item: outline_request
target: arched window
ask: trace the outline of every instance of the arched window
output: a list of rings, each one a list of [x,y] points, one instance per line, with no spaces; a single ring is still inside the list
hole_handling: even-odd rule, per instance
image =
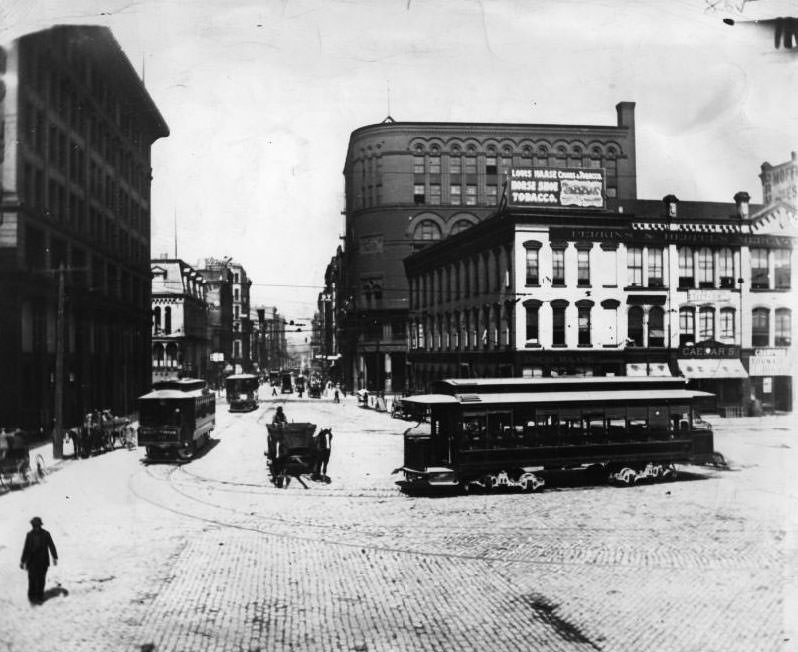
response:
[[[734,340],[735,334],[735,310],[732,308],[722,308],[719,313],[720,317],[719,332],[721,340]]]
[[[469,221],[464,219],[460,219],[455,222],[450,231],[450,235],[454,235],[463,231],[471,227],[472,223]]]
[[[791,346],[791,310],[786,308],[782,308],[775,311],[775,346]]]
[[[159,343],[153,344],[153,359],[155,367],[162,367],[164,362],[164,352],[163,345]]]
[[[642,347],[644,338],[643,321],[643,309],[639,306],[632,306],[628,312],[628,320],[627,337],[631,344],[638,347]]]
[[[164,307],[164,334],[171,334],[171,307]]]
[[[561,300],[556,300],[551,302],[552,314],[552,346],[566,346],[566,321],[565,317],[567,301]]]
[[[648,347],[661,347],[665,345],[664,312],[662,308],[656,306],[649,309],[648,322]]]
[[[710,307],[702,307],[699,311],[698,337],[699,341],[715,340],[714,320],[715,314],[714,308]]]
[[[752,311],[752,346],[756,347],[769,346],[769,310],[766,308],[757,308]]]
[[[679,342],[680,346],[692,345],[696,342],[695,331],[695,312],[693,308],[682,308],[679,312]]]
[[[153,322],[153,333],[158,334],[161,329],[161,311],[160,307],[156,307],[152,310]]]
[[[434,221],[427,219],[420,221],[413,231],[413,240],[441,240],[441,229]]]

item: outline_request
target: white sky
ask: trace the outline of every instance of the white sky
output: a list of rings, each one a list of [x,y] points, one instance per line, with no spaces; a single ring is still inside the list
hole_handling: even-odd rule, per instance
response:
[[[617,101],[636,101],[638,195],[657,199],[672,192],[684,200],[729,201],[737,190],[748,190],[756,202],[761,201],[759,165],[786,161],[798,146],[798,52],[774,48],[772,33],[739,21],[797,14],[796,3],[777,0],[703,0],[482,0],[0,0],[0,42],[59,23],[108,25],[138,72],[146,68],[146,86],[172,132],[153,146],[152,255],[174,252],[174,215],[178,223],[178,255],[193,265],[203,256],[232,256],[243,264],[253,280],[253,302],[275,305],[290,318],[311,317],[324,272],[342,233],[343,167],[350,131],[382,120],[388,113],[386,87],[390,83],[390,114],[398,121],[463,121],[615,125]],[[724,16],[738,20],[734,28],[721,23]]]

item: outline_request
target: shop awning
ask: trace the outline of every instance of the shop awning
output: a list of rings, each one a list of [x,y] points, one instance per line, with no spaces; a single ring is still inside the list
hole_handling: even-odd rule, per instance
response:
[[[644,363],[626,363],[626,376],[635,376],[670,377],[671,375],[668,364],[663,362],[652,362]]]
[[[739,359],[726,359],[700,358],[698,359],[681,359],[677,361],[679,369],[682,375],[689,379],[712,379],[747,378],[748,375]]]

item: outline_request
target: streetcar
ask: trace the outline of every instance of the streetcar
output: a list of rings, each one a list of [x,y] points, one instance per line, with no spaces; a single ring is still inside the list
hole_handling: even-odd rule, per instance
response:
[[[281,372],[280,379],[281,393],[293,393],[294,389],[293,384],[293,376],[291,372]]]
[[[138,398],[139,419],[138,444],[145,447],[148,458],[155,458],[173,456],[186,460],[191,458],[203,446],[207,443],[215,426],[215,395],[207,389],[204,379],[183,378],[161,381],[155,384],[152,391]]]
[[[229,405],[229,412],[242,412],[255,410],[258,406],[258,400],[259,380],[257,376],[252,374],[236,374],[228,376],[225,380],[226,398]]]
[[[404,472],[404,480],[397,483],[405,490],[437,488],[483,489],[510,488],[533,491],[544,487],[546,470],[585,468],[596,481],[607,480],[627,485],[676,477],[676,464],[723,464],[722,455],[715,453],[712,429],[696,415],[693,404],[712,395],[687,388],[684,378],[624,377],[562,377],[548,378],[447,379],[432,384],[432,393],[402,398],[403,404],[427,417],[405,431],[403,466],[395,470]]]

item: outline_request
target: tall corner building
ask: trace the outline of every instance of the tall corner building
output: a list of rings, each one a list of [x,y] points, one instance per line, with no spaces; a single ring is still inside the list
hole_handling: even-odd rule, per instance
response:
[[[4,363],[0,381],[0,424],[24,429],[49,428],[54,419],[56,396],[62,396],[63,426],[77,425],[86,411],[103,408],[122,414],[134,410],[135,397],[148,389],[150,382],[151,312],[150,287],[151,146],[155,140],[169,135],[168,127],[136,72],[109,29],[99,26],[57,26],[18,38],[0,48],[0,358]]]
[[[636,168],[634,102],[619,102],[616,125],[578,125],[420,122],[398,122],[389,117],[384,122],[359,128],[351,134],[344,168],[346,228],[336,300],[336,332],[342,381],[350,388],[364,387],[374,391],[401,391],[408,386],[408,287],[402,259],[425,246],[467,229],[495,212],[502,196],[504,178],[509,169],[522,167],[601,168],[605,171],[607,208],[613,211],[620,201],[636,199]]]

